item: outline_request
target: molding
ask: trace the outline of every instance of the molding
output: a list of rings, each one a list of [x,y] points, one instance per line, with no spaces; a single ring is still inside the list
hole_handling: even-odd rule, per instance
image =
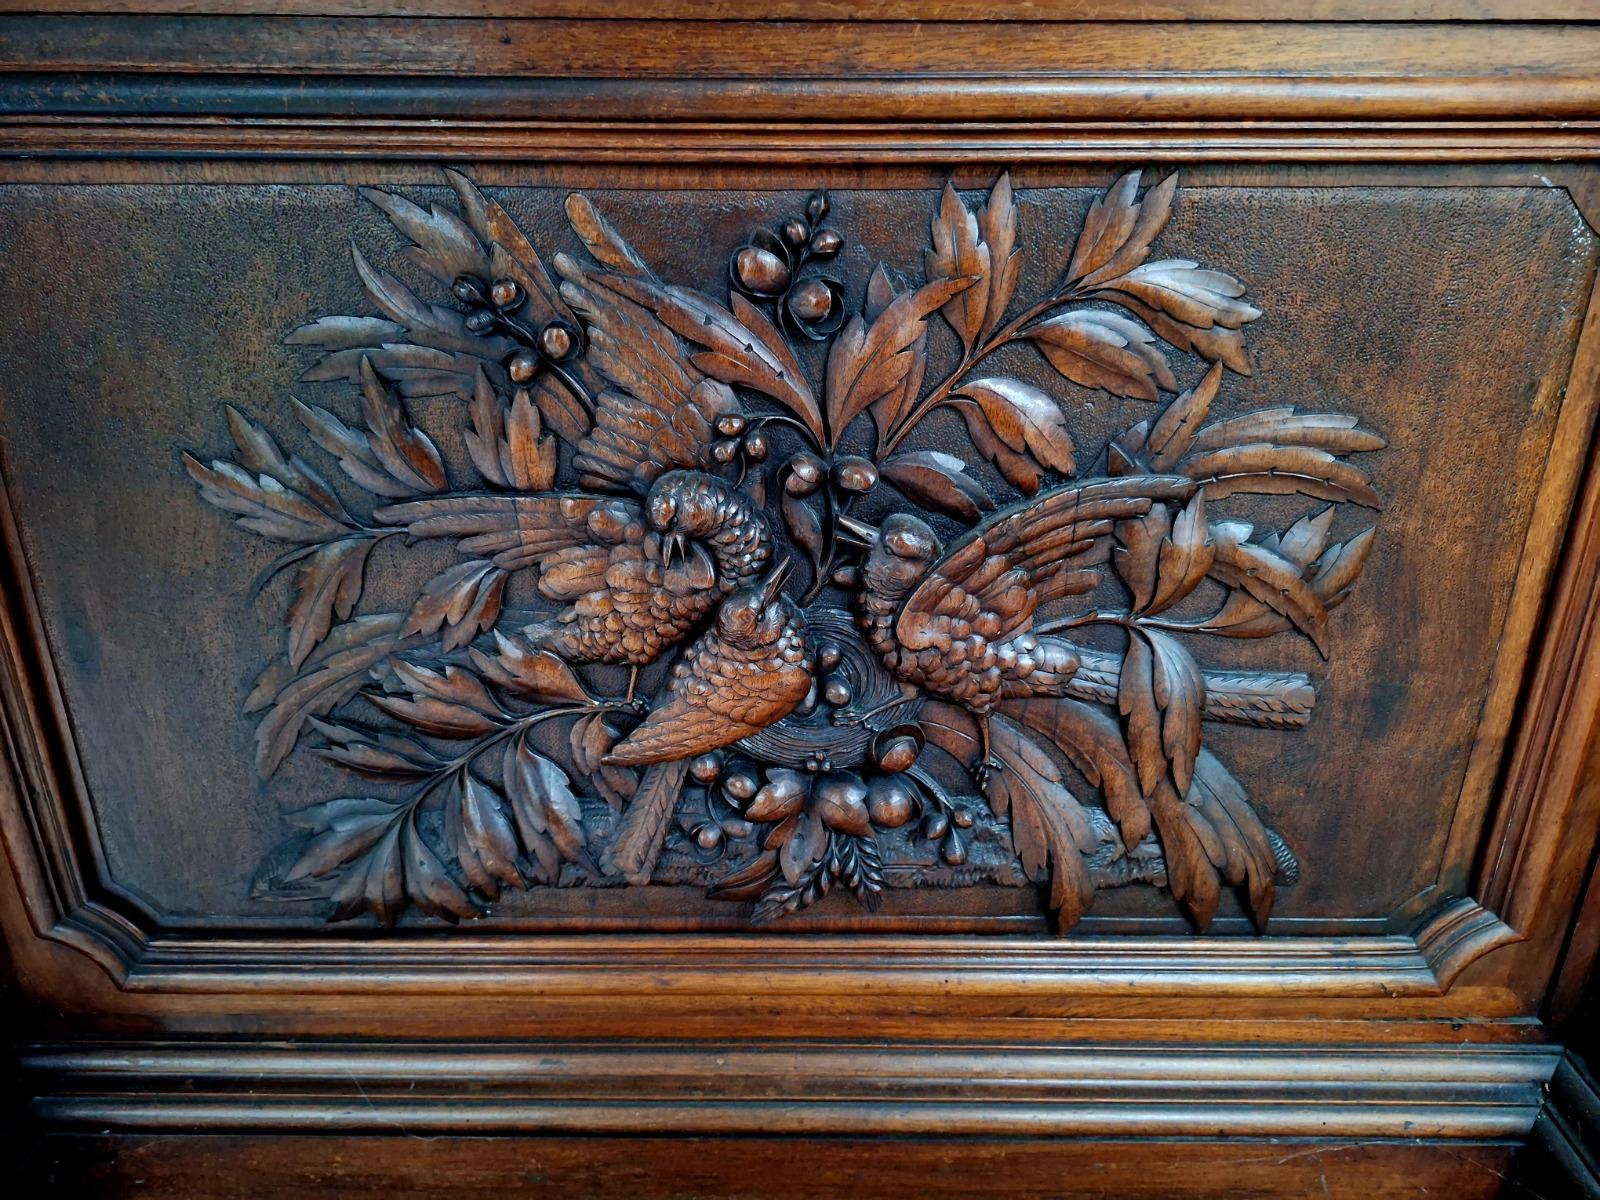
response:
[[[0,83],[0,154],[56,157],[177,155],[189,157],[508,162],[818,165],[842,164],[1087,163],[1145,162],[1492,163],[1534,160],[1590,162],[1600,158],[1600,126],[1579,121],[1506,127],[1486,122],[1431,125],[1388,123],[1335,130],[1294,123],[1213,123],[1203,126],[1023,123],[811,125],[723,122],[693,126],[486,119],[474,113],[434,118],[295,115],[287,117],[97,113],[33,114]],[[1600,109],[1600,93],[1589,111]]]
[[[305,1131],[427,1135],[511,1133],[723,1135],[917,1136],[1203,1137],[1225,1128],[1230,1137],[1519,1138],[1531,1129],[1560,1050],[1543,1046],[1292,1047],[1127,1045],[1122,1047],[895,1043],[410,1044],[406,1045],[138,1042],[34,1045],[22,1051],[23,1072],[38,1114],[53,1130]]]
[[[1191,21],[810,21],[611,20],[276,16],[118,15],[0,15],[0,72],[214,74],[259,80],[276,76],[531,80],[519,109],[499,116],[617,120],[747,120],[1203,120],[1592,119],[1600,92],[1592,64],[1600,53],[1600,28],[1590,23],[1417,22],[1403,28],[1376,22],[1282,24]]]
[[[1527,1146],[1518,1162],[1515,1181],[1522,1185],[1522,1193],[1532,1197],[1557,1194],[1585,1200],[1600,1200],[1600,1088],[1582,1060],[1569,1053],[1562,1058],[1549,1085],[1547,1100],[1532,1130]]]

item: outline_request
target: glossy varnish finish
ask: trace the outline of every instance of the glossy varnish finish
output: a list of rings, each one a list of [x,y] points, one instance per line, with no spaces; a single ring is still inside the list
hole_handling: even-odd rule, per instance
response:
[[[1596,30],[1568,14],[1426,5],[1395,26],[1336,3],[1301,21],[1262,5],[1178,4],[1152,21],[1042,4],[995,12],[686,7],[659,20],[464,5],[370,20],[337,3],[208,16],[176,7],[1,17],[4,283],[5,377],[5,932],[19,984],[24,1083],[49,1131],[38,1174],[80,1194],[265,1194],[298,1188],[660,1193],[927,1189],[1134,1194],[1495,1194],[1560,1057],[1538,1018],[1557,971],[1569,1009],[1593,958],[1586,923],[1566,934],[1593,849],[1600,481],[1593,478]],[[242,702],[265,666],[278,696],[353,616],[390,611],[412,639],[341,708],[265,744],[264,784]],[[379,750],[448,758],[476,736],[504,756],[399,810],[393,783],[355,784],[344,767]],[[278,552],[201,503],[200,495],[309,551],[248,606],[239,599]],[[1220,769],[1250,807],[1205,809],[1195,779]],[[538,706],[568,707],[586,736],[549,738]],[[330,341],[290,330],[340,312],[360,318]],[[1208,638],[1195,625],[1254,622],[1274,637]],[[332,800],[297,842],[285,816]],[[1161,288],[1206,280],[1197,308]]]

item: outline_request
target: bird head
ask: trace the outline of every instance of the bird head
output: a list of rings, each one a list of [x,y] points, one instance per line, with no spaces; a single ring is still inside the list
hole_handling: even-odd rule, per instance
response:
[[[726,641],[742,649],[752,650],[775,643],[785,626],[798,616],[798,608],[781,593],[792,569],[793,560],[785,558],[768,575],[762,583],[737,592],[722,603],[717,616],[717,633]]]
[[[861,568],[861,577],[867,591],[893,600],[902,597],[918,584],[942,552],[943,546],[931,527],[917,517],[902,513],[890,514],[876,529],[847,517],[838,519],[840,531],[867,547],[867,554]]]
[[[711,476],[688,470],[674,470],[662,474],[652,486],[646,498],[645,515],[652,529],[663,538],[665,563],[670,566],[675,552],[680,559],[685,555],[687,540],[704,538],[712,535],[727,516],[730,493],[726,485]]]

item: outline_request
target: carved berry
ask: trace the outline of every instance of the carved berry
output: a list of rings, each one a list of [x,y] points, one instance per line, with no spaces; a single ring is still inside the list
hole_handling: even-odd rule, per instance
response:
[[[480,336],[488,333],[494,329],[496,324],[496,318],[488,309],[476,308],[467,314],[464,323],[465,328],[470,332]]]
[[[725,413],[717,418],[715,426],[718,432],[726,437],[737,437],[747,429],[747,420],[743,415],[736,413]]]
[[[781,235],[785,243],[790,247],[796,249],[806,245],[811,236],[811,226],[804,220],[797,217],[785,221],[780,230]]]
[[[833,469],[834,480],[841,490],[859,494],[871,491],[878,481],[878,471],[875,465],[865,458],[854,456],[845,456],[836,460]]]
[[[514,307],[520,303],[523,297],[522,289],[514,279],[502,278],[494,281],[491,285],[489,296],[491,303],[497,308],[503,311]]]
[[[770,452],[770,445],[762,431],[755,430],[746,434],[743,440],[743,448],[745,456],[752,462],[760,463],[766,460]]]
[[[540,362],[537,356],[525,350],[514,354],[507,364],[507,371],[511,379],[518,384],[526,384],[532,381],[538,373]]]
[[[560,362],[571,356],[577,347],[577,337],[571,327],[562,322],[551,322],[544,327],[540,335],[540,347],[542,352],[553,361]]]
[[[692,779],[703,785],[713,784],[720,776],[723,766],[723,756],[720,752],[714,751],[699,756],[691,760],[688,770]]]
[[[838,254],[843,246],[843,236],[833,229],[820,229],[813,235],[809,244],[809,250],[813,257],[820,258],[830,258]]]
[[[723,789],[726,794],[736,800],[747,801],[757,794],[759,784],[754,773],[747,769],[741,768],[727,774],[723,781]]]

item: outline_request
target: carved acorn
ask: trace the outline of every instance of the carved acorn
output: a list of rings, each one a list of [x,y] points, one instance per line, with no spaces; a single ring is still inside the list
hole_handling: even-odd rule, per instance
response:
[[[809,496],[817,490],[827,473],[827,468],[820,458],[808,451],[801,451],[791,456],[785,465],[784,476],[784,489],[788,494],[798,497]]]
[[[868,836],[871,832],[871,823],[867,806],[868,788],[858,776],[841,772],[826,775],[817,782],[813,794],[821,819],[826,826],[839,832],[857,836]]]
[[[868,785],[868,801],[869,813],[872,824],[880,828],[893,829],[903,826],[912,818],[917,802],[917,795],[911,786],[901,778],[890,776],[882,776],[873,779]]]
[[[832,279],[816,276],[798,283],[785,295],[782,310],[789,328],[812,340],[821,340],[837,330],[843,323],[845,312],[845,300],[842,285]]]
[[[792,273],[788,263],[770,250],[760,246],[750,245],[742,248],[735,253],[731,270],[734,281],[740,289],[757,296],[770,297],[782,295],[791,281]]]

